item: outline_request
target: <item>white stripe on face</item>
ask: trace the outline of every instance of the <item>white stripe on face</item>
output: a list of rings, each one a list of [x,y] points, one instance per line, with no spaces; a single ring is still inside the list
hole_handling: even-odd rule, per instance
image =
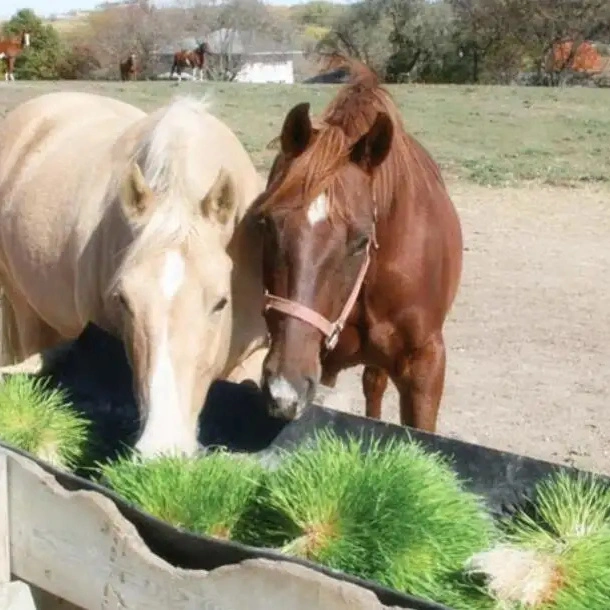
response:
[[[326,195],[321,192],[311,203],[307,213],[308,222],[312,227],[319,222],[323,221],[327,218],[328,210],[327,211],[328,201]]]
[[[154,347],[155,352],[154,365],[150,380],[148,415],[144,431],[135,448],[145,457],[150,457],[164,453],[180,453],[193,454],[197,449],[196,431],[191,429],[182,404],[170,351],[169,332],[169,306],[183,284],[185,276],[185,260],[178,251],[169,251],[166,256],[159,283],[161,291],[167,301],[168,306],[164,313],[164,318],[158,330],[158,342]]]

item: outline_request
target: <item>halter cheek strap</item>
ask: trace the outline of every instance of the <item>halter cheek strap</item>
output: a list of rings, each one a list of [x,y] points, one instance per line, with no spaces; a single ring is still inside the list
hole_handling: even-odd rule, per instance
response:
[[[331,351],[336,345],[340,335],[357,300],[370,264],[370,251],[371,243],[376,250],[378,246],[376,237],[375,224],[373,224],[372,236],[366,248],[365,258],[361,266],[351,292],[338,318],[333,323],[314,310],[300,303],[265,292],[264,305],[264,311],[272,309],[301,320],[319,330],[325,337],[324,346],[326,350]]]

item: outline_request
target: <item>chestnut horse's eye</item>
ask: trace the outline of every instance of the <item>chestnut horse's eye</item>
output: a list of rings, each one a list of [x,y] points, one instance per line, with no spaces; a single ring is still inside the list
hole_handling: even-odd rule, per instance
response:
[[[369,242],[369,237],[365,235],[361,235],[354,239],[350,245],[350,254],[355,255],[361,253],[367,246]]]
[[[264,215],[257,218],[257,225],[261,231],[265,232],[266,231],[270,228],[270,220],[266,215],[265,217]]]

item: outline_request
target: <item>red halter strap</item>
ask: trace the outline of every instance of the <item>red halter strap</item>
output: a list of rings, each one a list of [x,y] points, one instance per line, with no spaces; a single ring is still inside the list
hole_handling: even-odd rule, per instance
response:
[[[367,245],[364,259],[351,292],[339,316],[335,322],[330,321],[319,313],[300,303],[293,301],[265,292],[264,311],[272,309],[303,321],[318,329],[325,337],[324,347],[330,352],[337,344],[339,337],[356,302],[368,270],[370,263],[370,249],[371,243],[376,250],[378,246],[375,228],[376,212],[371,239]]]

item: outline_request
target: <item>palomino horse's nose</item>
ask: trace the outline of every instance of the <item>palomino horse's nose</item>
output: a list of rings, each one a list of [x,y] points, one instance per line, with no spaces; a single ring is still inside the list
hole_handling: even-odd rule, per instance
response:
[[[314,380],[307,378],[303,379],[302,383],[296,383],[279,374],[280,375],[265,375],[263,383],[263,391],[268,401],[268,408],[270,415],[284,419],[291,420],[300,415],[302,411],[312,398],[315,387]]]

